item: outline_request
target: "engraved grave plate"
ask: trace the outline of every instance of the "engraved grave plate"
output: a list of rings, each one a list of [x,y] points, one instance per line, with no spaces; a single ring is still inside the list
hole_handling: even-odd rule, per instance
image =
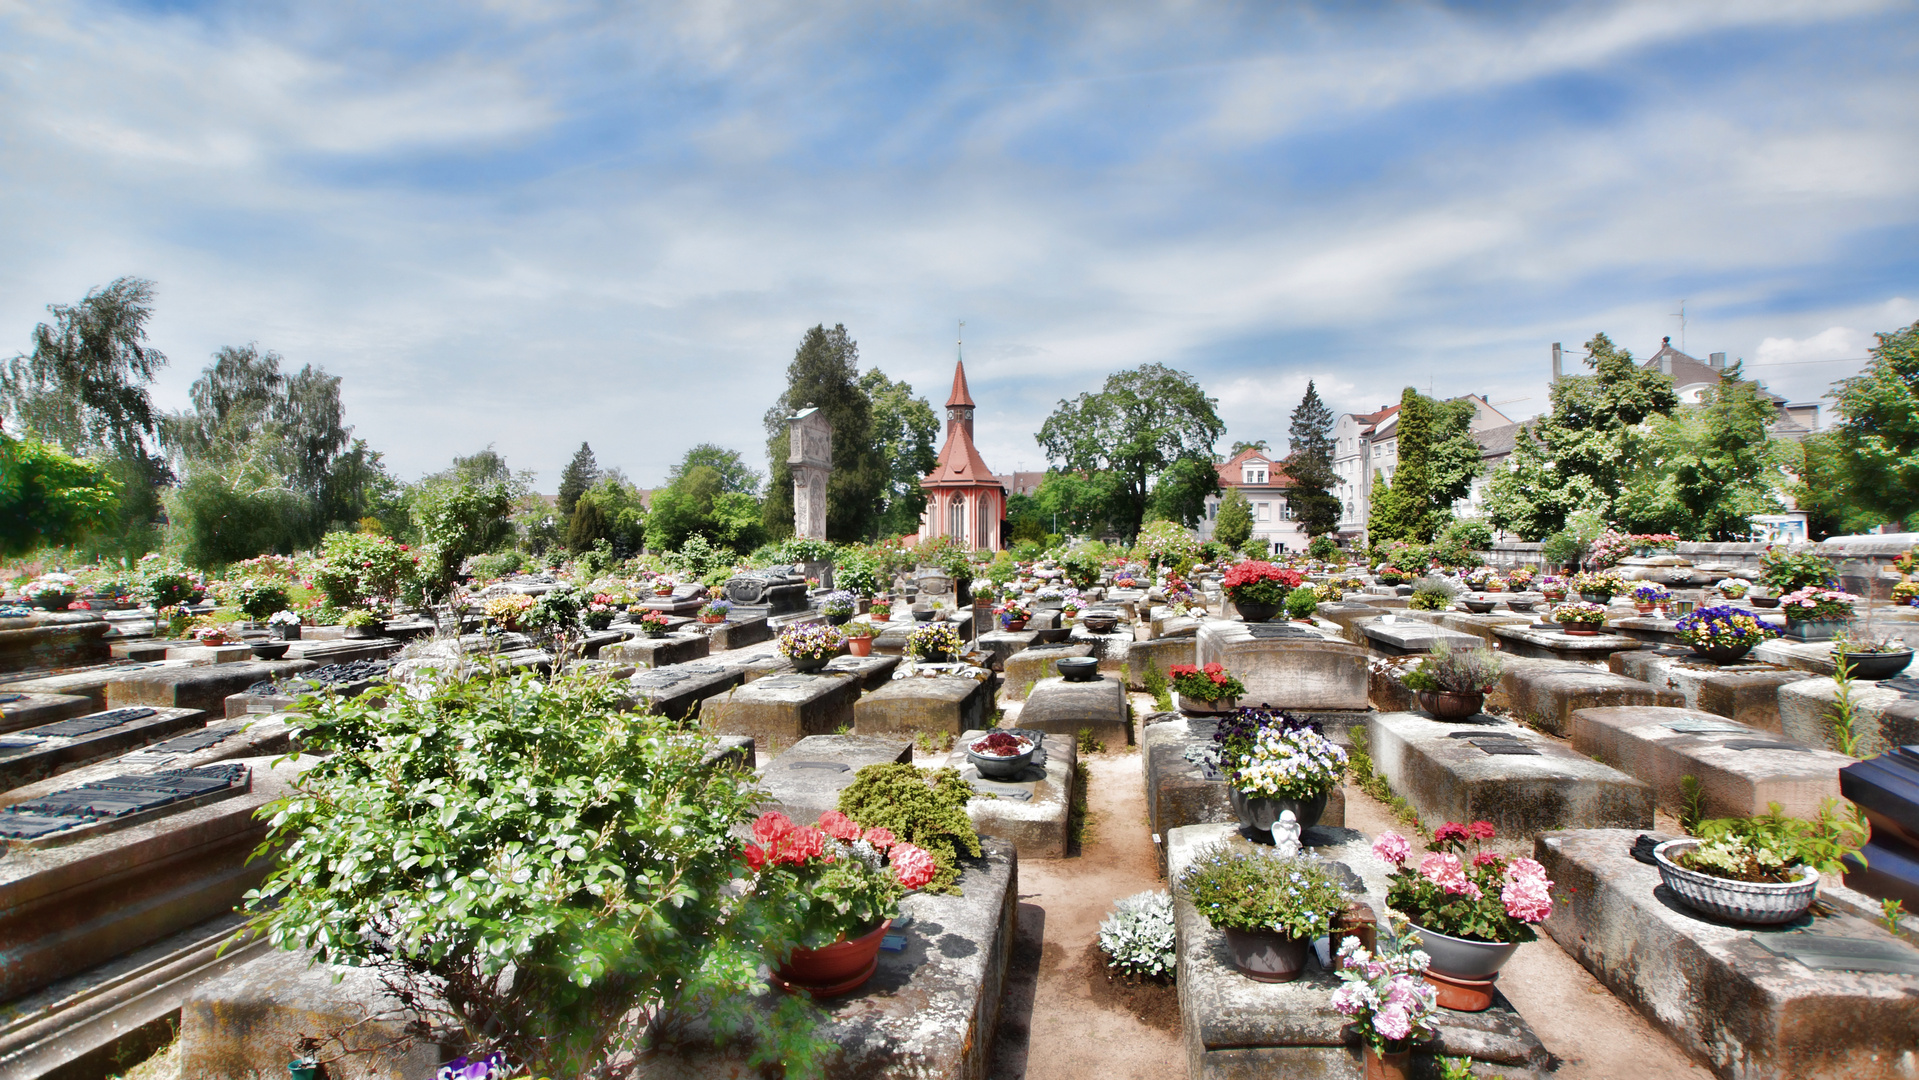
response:
[[[114,710],[57,722],[32,729],[33,734],[40,737],[73,737],[89,734],[155,715],[155,709],[134,707]]]
[[[1772,749],[1796,752],[1805,752],[1808,748],[1794,743],[1760,740],[1732,740],[1722,744],[1726,748],[1738,750],[1751,750]]]
[[[1785,933],[1757,933],[1752,936],[1757,944],[1776,955],[1795,960],[1809,968],[1914,975],[1919,975],[1919,951],[1895,939],[1860,939],[1809,931],[1794,931]]]
[[[1542,756],[1538,750],[1516,740],[1485,740],[1472,743],[1487,754],[1507,756]]]
[[[1746,726],[1734,723],[1696,718],[1683,718],[1662,725],[1674,731],[1690,734],[1727,733],[1750,733],[1751,729]]]

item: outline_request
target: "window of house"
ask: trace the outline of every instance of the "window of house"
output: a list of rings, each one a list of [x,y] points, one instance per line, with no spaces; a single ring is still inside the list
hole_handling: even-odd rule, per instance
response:
[[[1245,465],[1242,472],[1243,484],[1258,484],[1262,485],[1268,482],[1268,467],[1263,466]]]
[[[1261,521],[1267,521],[1271,520],[1270,511],[1270,504],[1266,502],[1260,502],[1255,504],[1256,514],[1256,520]]]
[[[1279,504],[1281,513],[1281,519],[1290,521],[1294,519],[1294,512],[1288,501],[1283,501]]]

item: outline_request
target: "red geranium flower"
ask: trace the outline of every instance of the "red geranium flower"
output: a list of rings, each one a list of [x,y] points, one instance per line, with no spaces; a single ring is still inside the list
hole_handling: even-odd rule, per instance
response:
[[[1472,839],[1481,840],[1490,839],[1495,836],[1495,827],[1489,822],[1483,820],[1472,823],[1467,830]]]
[[[851,842],[861,838],[862,830],[850,817],[836,810],[829,810],[819,817],[818,828],[827,835],[843,841]]]
[[[1434,831],[1434,839],[1435,843],[1462,842],[1468,838],[1468,832],[1466,826],[1458,823],[1447,822]]]
[[[752,871],[757,872],[764,866],[767,860],[764,850],[757,844],[749,842],[744,846],[743,855],[744,860]]]

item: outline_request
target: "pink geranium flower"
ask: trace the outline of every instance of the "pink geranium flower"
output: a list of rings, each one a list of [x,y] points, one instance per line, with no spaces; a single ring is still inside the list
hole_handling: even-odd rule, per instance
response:
[[[908,843],[898,843],[892,848],[889,858],[896,879],[909,890],[920,888],[933,880],[937,873],[937,866],[931,854],[918,846]]]
[[[1407,838],[1389,831],[1380,834],[1373,843],[1372,850],[1378,857],[1397,866],[1403,864],[1410,854],[1410,843]]]

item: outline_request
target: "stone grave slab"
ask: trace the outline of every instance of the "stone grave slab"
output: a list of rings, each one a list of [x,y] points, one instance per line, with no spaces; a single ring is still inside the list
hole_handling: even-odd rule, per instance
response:
[[[1657,646],[1673,646],[1684,647],[1685,643],[1680,638],[1676,620],[1652,615],[1635,615],[1631,617],[1612,619],[1608,625],[1617,633],[1635,638]]]
[[[1356,628],[1386,613],[1384,609],[1367,603],[1353,602],[1339,602],[1320,605],[1316,612],[1316,616],[1340,627],[1342,637],[1356,644],[1365,645],[1364,635]],[[1356,597],[1361,594],[1349,594]]]
[[[1847,857],[1846,884],[1876,898],[1900,900],[1919,920],[1919,751],[1909,745],[1844,767],[1839,774],[1840,792],[1867,816],[1871,836],[1863,851],[1866,863]],[[1918,942],[1919,935],[1908,935]]]
[[[1223,933],[1212,927],[1189,901],[1175,893],[1175,914],[1179,956],[1177,984],[1190,1080],[1243,1080],[1254,1077],[1358,1077],[1361,1069],[1359,1045],[1347,1043],[1347,1018],[1331,1007],[1331,995],[1341,982],[1310,957],[1306,972],[1293,982],[1272,984],[1248,979],[1233,966]],[[1553,1059],[1504,995],[1496,992],[1493,1007],[1479,1014],[1440,1010],[1435,1043],[1415,1058],[1439,1055],[1471,1057],[1483,1072],[1536,1077],[1552,1067]],[[1345,828],[1314,828],[1301,835],[1309,853],[1346,866],[1361,883],[1355,897],[1383,914],[1389,867],[1370,852],[1368,836]],[[1215,844],[1250,850],[1255,848],[1234,825],[1215,824],[1178,827],[1165,834],[1169,877],[1177,878],[1201,851]]]
[[[1830,676],[1835,674],[1835,664],[1831,656],[1831,642],[1800,642],[1782,638],[1761,643],[1748,655],[1755,661],[1766,662],[1819,675]]]
[[[851,674],[859,677],[863,689],[871,691],[887,685],[901,662],[899,656],[877,656],[857,657],[843,654],[830,661],[826,670]],[[744,682],[751,683],[766,676],[797,673],[791,661],[775,653],[754,657],[743,664]]]
[[[698,715],[703,701],[740,685],[743,678],[742,669],[738,666],[706,661],[698,661],[639,671],[627,680],[638,696],[642,707],[655,714],[682,721]]]
[[[1769,803],[1778,801],[1792,817],[1815,818],[1824,798],[1840,796],[1839,770],[1853,761],[1845,756],[1781,740],[1777,735],[1706,712],[1682,708],[1630,707],[1581,709],[1573,712],[1572,747],[1653,786],[1658,805],[1677,815],[1683,807],[1681,776],[1693,776],[1700,782],[1705,800],[1705,817],[1752,816],[1766,814]]]
[[[0,673],[65,668],[101,663],[112,658],[107,637],[113,626],[97,612],[37,612],[29,615],[0,620]]]
[[[0,792],[8,791],[122,753],[193,727],[204,727],[207,714],[193,709],[133,707],[74,717],[0,736]]]
[[[812,675],[793,673],[770,676],[729,690],[706,699],[701,706],[701,726],[710,733],[752,736],[759,751],[776,755],[807,736],[833,734],[854,725],[854,705],[861,693],[861,681],[854,675],[832,672]]]
[[[1538,616],[1532,614],[1513,612],[1503,607],[1503,603],[1510,594],[1487,594],[1488,598],[1497,599],[1502,607],[1492,612],[1481,614],[1452,610],[1436,612],[1436,625],[1446,629],[1478,637],[1483,645],[1490,648],[1499,640],[1493,632],[1494,628],[1500,626],[1523,626],[1531,624]]]
[[[1069,682],[1061,677],[1046,678],[1033,686],[1018,716],[1018,726],[1025,729],[1043,731],[1051,735],[1075,737],[1081,729],[1091,729],[1093,736],[1112,748],[1133,744],[1134,736],[1123,684],[1116,678],[1101,676],[1090,682]]]
[[[1197,633],[1196,663],[1221,663],[1248,687],[1241,704],[1264,704],[1278,708],[1308,710],[1331,709],[1363,710],[1368,707],[1366,649],[1300,626],[1283,623],[1248,624],[1209,618]]]
[[[1509,710],[1512,714],[1545,731],[1565,738],[1571,732],[1571,712],[1583,708],[1630,706],[1683,706],[1685,697],[1678,692],[1575,662],[1507,657],[1498,686],[1488,696],[1488,705]]]
[[[708,593],[704,584],[677,585],[668,597],[650,596],[639,603],[644,609],[682,616],[694,616],[708,601]]]
[[[876,632],[872,652],[877,655],[903,655],[906,638],[919,624],[909,619],[900,619],[896,618],[874,623]]]
[[[1161,841],[1155,845],[1164,872],[1165,846],[1162,839],[1171,829],[1199,824],[1236,824],[1239,818],[1232,807],[1225,779],[1210,772],[1187,755],[1190,749],[1212,745],[1216,721],[1175,715],[1171,718],[1145,726],[1140,734],[1149,828]],[[1345,796],[1341,788],[1332,789],[1319,824],[1328,827],[1344,827]]]
[[[102,711],[108,708],[106,688],[109,683],[133,673],[183,666],[161,662],[115,661],[91,667],[41,675],[0,684],[0,692],[42,693],[84,697],[89,703],[89,711]]]
[[[18,691],[0,691],[0,734],[65,719],[95,711],[89,698],[75,695],[28,693]]]
[[[397,655],[403,646],[403,642],[390,638],[323,640],[303,640],[291,642],[285,658],[309,660],[319,665],[346,664],[361,660],[385,659]]]
[[[1423,622],[1396,620],[1392,623],[1385,623],[1376,619],[1357,628],[1365,638],[1368,650],[1376,655],[1388,657],[1425,654],[1430,652],[1436,643],[1443,640],[1451,647],[1458,650],[1470,650],[1482,647],[1482,640],[1474,635]]]
[[[132,671],[107,683],[104,691],[109,708],[142,705],[198,709],[213,717],[225,716],[225,700],[229,695],[242,692],[255,683],[280,679],[315,667],[311,660],[253,661],[207,666],[171,666]]]
[[[1021,774],[1005,780],[982,778],[966,756],[966,747],[988,735],[988,730],[980,726],[961,732],[944,764],[959,771],[982,794],[969,801],[968,813],[980,835],[1012,842],[1021,858],[1067,858],[1070,838],[1069,817],[1074,785],[1077,748],[1074,738],[1041,734],[1041,748],[1032,764]]]
[[[1154,607],[1151,612],[1150,619],[1144,621],[1142,640],[1149,640],[1179,637],[1189,637],[1197,634],[1200,620],[1189,615],[1178,614],[1171,607]]]
[[[230,796],[174,808],[165,805],[129,820],[73,829],[74,837],[61,844],[54,833],[32,843],[51,846],[16,847],[0,860],[0,949],[9,959],[0,969],[0,1000],[7,1000],[231,910],[270,869],[265,859],[247,863],[268,827],[252,815],[260,807],[285,795],[292,777],[314,759],[272,767],[272,758],[251,758],[223,764],[242,766],[248,784]]]
[[[1088,656],[1092,654],[1092,646],[1085,642],[1070,642],[1053,645],[1035,645],[1011,656],[1005,663],[1002,696],[1007,702],[1024,700],[1033,686],[1044,679],[1058,677],[1056,662],[1063,658]]]
[[[184,731],[132,751],[0,793],[0,807],[38,798],[62,790],[127,774],[149,773],[164,770],[190,769],[238,758],[268,758],[284,754],[290,749],[290,714],[256,715],[242,721],[223,721]]]
[[[1033,645],[1037,639],[1037,633],[1031,629],[1017,631],[997,630],[980,635],[975,646],[988,657],[989,666],[995,671],[1004,671],[1005,662],[1013,655]]]
[[[1765,947],[1789,939],[1797,925],[1773,929],[1737,926],[1699,918],[1666,894],[1657,870],[1630,857],[1636,830],[1576,830],[1539,836],[1535,854],[1555,883],[1555,895],[1565,897],[1542,928],[1618,997],[1654,1022],[1686,1051],[1710,1063],[1718,1076],[1812,1080],[1899,1076],[1919,1065],[1919,976],[1810,968]],[[1843,914],[1800,920],[1821,934],[1887,944],[1896,940],[1866,920]]]
[[[1129,689],[1144,691],[1147,671],[1157,671],[1164,677],[1173,665],[1191,665],[1195,663],[1197,640],[1195,635],[1133,642],[1127,650],[1124,662],[1129,681]]]
[[[1406,712],[1415,710],[1417,703],[1415,694],[1402,681],[1405,675],[1418,665],[1418,653],[1400,657],[1372,657],[1368,666],[1368,697],[1372,707],[1382,712]]]
[[[1087,645],[1090,649],[1089,654],[1099,661],[1099,671],[1105,674],[1118,676],[1126,662],[1130,648],[1136,642],[1130,627],[1122,625],[1107,633],[1093,633],[1081,625],[1075,624],[1070,632],[1067,644]]]
[[[737,620],[729,618],[726,622],[708,627],[710,652],[720,652],[738,649],[770,640],[772,635],[765,616]]]
[[[1554,829],[1592,827],[1652,827],[1655,795],[1650,785],[1519,725],[1486,717],[1475,723],[1445,723],[1412,713],[1375,713],[1367,725],[1376,770],[1388,779],[1394,791],[1414,805],[1425,822],[1490,820],[1504,839],[1531,836]]]
[[[1897,746],[1919,744],[1919,695],[1906,693],[1888,682],[1853,681],[1850,696],[1854,712],[1854,730],[1858,739],[1857,752],[1861,759],[1884,753]],[[1830,725],[1839,692],[1834,679],[1814,677],[1781,686],[1777,693],[1781,732],[1789,739],[1825,749],[1836,750]]]
[[[1602,632],[1590,637],[1566,634],[1558,630],[1542,629],[1533,624],[1514,623],[1492,627],[1491,633],[1500,640],[1500,647],[1513,656],[1553,660],[1604,663],[1611,653],[1646,647],[1644,642],[1624,635]]]
[[[111,641],[109,647],[111,658],[146,662],[166,659],[169,648],[192,645],[192,640],[160,639],[148,637],[122,641]]]
[[[1612,654],[1607,663],[1612,672],[1681,693],[1685,705],[1773,732],[1782,731],[1778,707],[1778,688],[1811,677],[1811,673],[1767,663],[1744,660],[1721,666],[1691,652],[1690,648],[1658,648]]]
[[[913,733],[921,731],[950,734],[986,727],[992,705],[990,681],[966,677],[911,678],[890,679],[883,687],[866,695],[854,705],[855,729],[862,735],[902,732]]]
[[[760,784],[771,796],[766,809],[778,809],[799,824],[813,824],[821,813],[838,808],[839,793],[854,781],[859,770],[870,765],[895,763],[910,764],[913,760],[911,738],[869,735],[814,735],[798,740],[779,753],[760,772]]]

